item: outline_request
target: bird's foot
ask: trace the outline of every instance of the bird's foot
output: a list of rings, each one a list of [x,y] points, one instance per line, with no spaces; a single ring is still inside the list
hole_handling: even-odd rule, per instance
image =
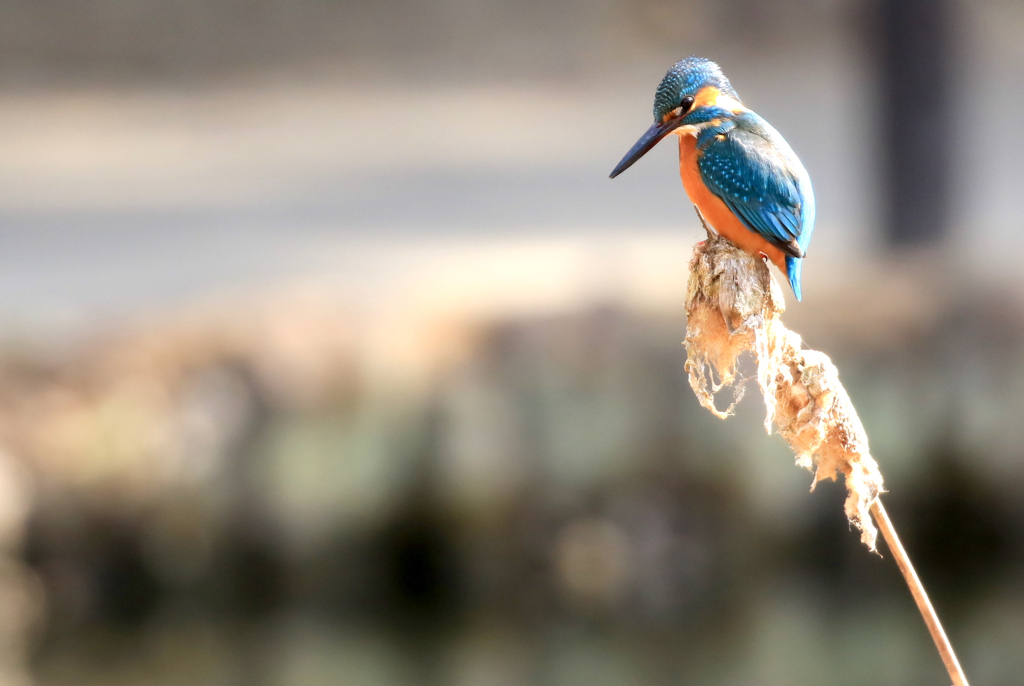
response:
[[[713,240],[717,234],[710,228],[698,207],[694,204],[694,208],[703,228],[705,229],[708,239],[709,240]],[[703,245],[704,241],[701,242]]]

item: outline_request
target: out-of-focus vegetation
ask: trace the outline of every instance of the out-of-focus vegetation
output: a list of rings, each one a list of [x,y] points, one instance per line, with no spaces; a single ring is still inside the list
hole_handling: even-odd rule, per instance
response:
[[[806,494],[807,477],[761,429],[756,403],[727,425],[705,417],[689,392],[682,366],[679,317],[638,313],[618,306],[470,325],[424,326],[417,385],[376,375],[339,303],[278,301],[264,308],[245,308],[108,335],[68,357],[41,359],[23,351],[3,357],[3,413],[9,470],[31,502],[12,515],[12,527],[22,527],[25,565],[16,577],[38,602],[37,577],[45,590],[46,626],[39,661],[43,682],[62,683],[83,670],[99,681],[252,679],[304,683],[381,668],[369,683],[454,683],[477,678],[571,682],[589,670],[648,683],[670,682],[680,674],[704,679],[860,664],[856,654],[883,652],[872,672],[940,674],[891,560],[865,554],[843,520],[841,485]],[[919,357],[921,339],[958,347],[945,323],[903,350],[839,359],[861,385],[856,392],[882,451],[894,438],[919,441],[894,468],[892,503],[916,557],[967,656],[1013,621],[1020,527],[1006,482],[977,472],[994,466],[973,450],[966,421],[922,422],[924,441],[884,421],[891,409],[927,395],[953,413],[957,405],[940,400],[955,384],[933,389],[899,376],[908,364],[944,369],[952,380],[968,375],[941,355]],[[989,404],[1010,390],[967,383],[960,389]]]

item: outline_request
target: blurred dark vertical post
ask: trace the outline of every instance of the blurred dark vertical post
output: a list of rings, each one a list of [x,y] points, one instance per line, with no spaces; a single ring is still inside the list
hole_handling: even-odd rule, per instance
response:
[[[953,102],[953,0],[880,0],[879,52],[882,90],[884,179],[887,208],[884,224],[887,242],[893,245],[924,245],[934,243],[944,237],[948,230],[951,181],[951,142]]]

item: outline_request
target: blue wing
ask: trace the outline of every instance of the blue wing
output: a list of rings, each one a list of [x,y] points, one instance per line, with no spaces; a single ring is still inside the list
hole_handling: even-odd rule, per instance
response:
[[[698,166],[705,183],[749,229],[761,235],[794,258],[803,257],[813,223],[813,199],[806,173],[785,141],[759,117],[751,113],[746,117],[738,118],[722,126],[702,131],[698,141]]]

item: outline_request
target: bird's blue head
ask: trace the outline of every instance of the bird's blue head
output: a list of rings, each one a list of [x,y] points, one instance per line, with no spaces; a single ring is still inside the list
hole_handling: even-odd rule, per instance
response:
[[[691,56],[675,64],[666,74],[656,90],[653,111],[655,122],[626,155],[611,174],[612,179],[628,168],[668,134],[684,127],[691,127],[731,116],[741,107],[737,93],[716,63],[701,57]]]

